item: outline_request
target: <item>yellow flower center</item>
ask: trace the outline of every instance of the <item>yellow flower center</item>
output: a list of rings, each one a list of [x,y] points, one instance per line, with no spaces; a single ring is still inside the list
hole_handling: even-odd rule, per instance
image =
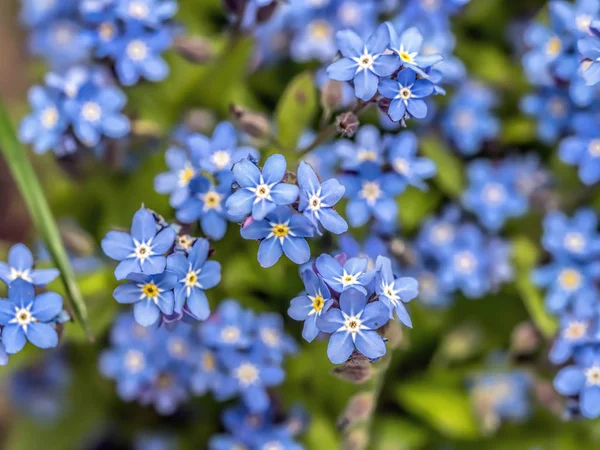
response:
[[[332,33],[332,29],[330,25],[324,20],[315,20],[309,25],[310,35],[318,40],[324,40],[329,38]]]
[[[564,269],[561,273],[559,277],[559,281],[562,286],[566,289],[571,290],[577,289],[579,287],[581,280],[581,275],[577,270],[573,269]]]
[[[126,49],[126,53],[129,58],[134,61],[140,61],[145,59],[148,53],[148,49],[146,45],[143,41],[139,40],[133,40],[127,45]]]
[[[54,107],[48,107],[42,112],[41,119],[41,123],[44,128],[49,129],[53,128],[57,124],[59,117],[58,110]]]
[[[154,282],[150,282],[148,283],[143,285],[142,288],[142,294],[146,297],[150,299],[155,300],[158,296],[159,292],[158,288]]]
[[[580,339],[586,334],[587,330],[587,324],[584,322],[574,321],[570,322],[563,332],[565,337],[570,340],[575,340]]]
[[[312,302],[313,309],[318,312],[320,312],[322,309],[324,305],[324,298],[320,295],[316,295],[318,296],[315,296]]]
[[[551,56],[555,56],[561,51],[562,47],[562,43],[560,39],[556,36],[550,38],[547,43],[546,46],[546,50],[547,54]]]
[[[282,238],[286,237],[289,233],[289,227],[285,224],[276,224],[272,226],[272,232],[276,237],[281,238]]]
[[[215,191],[210,191],[205,194],[204,199],[204,205],[206,209],[215,209],[220,207],[221,201],[221,195]]]

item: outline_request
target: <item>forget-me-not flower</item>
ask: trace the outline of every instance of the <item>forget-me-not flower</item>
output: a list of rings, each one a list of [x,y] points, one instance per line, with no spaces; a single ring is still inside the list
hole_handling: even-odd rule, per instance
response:
[[[32,253],[24,244],[19,243],[12,246],[8,255],[8,263],[0,262],[0,279],[8,285],[17,279],[22,279],[36,286],[39,286],[47,284],[54,280],[59,274],[58,269],[34,269],[34,262]]]
[[[318,328],[327,333],[331,333],[327,351],[328,356],[332,363],[340,364],[348,360],[355,349],[369,359],[375,359],[383,356],[386,352],[385,342],[376,330],[386,324],[389,319],[389,309],[381,302],[377,301],[368,303],[364,292],[351,288],[343,292],[340,297],[340,308],[333,308],[318,318],[317,323]]]
[[[351,288],[356,289],[366,294],[367,290],[364,288],[372,282],[376,275],[376,271],[368,271],[368,259],[364,258],[356,257],[348,259],[343,265],[335,258],[327,254],[321,254],[316,261],[316,266],[318,273],[329,287],[336,292],[340,293]]]
[[[400,58],[402,66],[413,71],[421,77],[428,78],[429,76],[426,70],[443,60],[442,54],[426,54],[422,51],[423,43],[423,36],[417,28],[413,27],[407,29],[399,36],[394,28],[391,24],[387,23],[390,36],[390,49]]]
[[[252,162],[248,159],[242,160],[233,166],[234,177],[240,188],[231,195],[226,202],[227,212],[233,216],[246,216],[252,213],[252,218],[258,221],[262,220],[279,205],[289,205],[298,199],[299,190],[297,186],[281,182],[286,174],[286,161],[282,155],[277,154],[268,158],[263,167],[262,171]]]
[[[411,116],[421,120],[427,116],[427,103],[422,99],[434,93],[434,84],[430,81],[426,79],[417,79],[415,72],[409,69],[404,69],[398,73],[396,79],[383,79],[379,85],[379,91],[384,97],[392,99],[388,109],[388,114],[392,120],[397,122],[401,120],[407,112]]]
[[[379,296],[379,300],[389,309],[390,319],[395,311],[398,320],[407,326],[412,328],[412,321],[404,304],[415,298],[418,294],[418,283],[416,279],[409,277],[395,278],[392,268],[391,259],[381,256],[377,260],[377,271],[376,292]]]
[[[390,164],[399,177],[398,182],[407,184],[418,188],[422,190],[426,190],[428,185],[423,181],[435,175],[437,171],[435,163],[431,160],[427,158],[422,158],[417,156],[417,149],[418,143],[416,135],[411,132],[404,132],[385,140],[388,151],[388,159]]]

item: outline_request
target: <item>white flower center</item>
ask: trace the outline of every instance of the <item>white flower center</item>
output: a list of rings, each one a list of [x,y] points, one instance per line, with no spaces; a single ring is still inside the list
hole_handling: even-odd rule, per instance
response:
[[[142,61],[147,57],[148,53],[148,47],[143,41],[139,40],[133,40],[127,45],[126,49],[126,53],[129,58],[134,61]]]
[[[241,385],[246,387],[256,383],[259,379],[259,371],[257,367],[253,364],[246,362],[241,364],[234,371],[234,375],[239,381]]]
[[[566,339],[571,340],[576,340],[580,339],[585,336],[588,326],[585,322],[579,321],[571,321],[568,325],[563,331],[563,335]]]
[[[22,327],[26,330],[29,324],[35,321],[35,320],[30,311],[31,305],[26,308],[19,308],[15,307],[15,318],[10,321],[12,323],[16,323]]]
[[[86,121],[94,123],[99,121],[102,115],[102,110],[98,103],[90,101],[85,103],[82,107],[81,111],[81,115]]]
[[[230,165],[231,161],[231,157],[230,153],[226,150],[219,150],[214,152],[211,156],[211,160],[217,169],[218,170],[222,170],[226,168]]]
[[[235,326],[225,326],[221,331],[221,339],[226,343],[231,344],[236,343],[240,339],[241,333],[239,328]]]
[[[576,26],[580,31],[584,32],[588,32],[589,30],[590,25],[593,19],[593,16],[583,14],[578,16],[575,18]]]
[[[191,165],[189,162],[185,164],[184,168],[180,170],[178,175],[179,177],[179,183],[178,183],[180,187],[184,187],[188,185],[190,181],[195,175],[195,170]]]
[[[128,11],[131,16],[137,19],[145,19],[149,14],[149,10],[147,5],[142,2],[131,2],[129,5]]]
[[[382,193],[379,182],[375,181],[366,181],[362,183],[362,188],[359,194],[359,197],[365,199],[369,205],[374,205],[379,198],[382,197]]]
[[[361,317],[361,313],[353,316],[349,316],[343,313],[345,319],[343,324],[338,331],[345,331],[351,334],[354,340],[356,334],[363,330],[368,328],[362,324]]]
[[[55,28],[54,33],[54,39],[56,43],[63,47],[69,44],[73,40],[75,32],[69,24],[61,24]]]
[[[400,174],[405,175],[409,172],[410,166],[409,161],[403,158],[395,158],[392,163],[394,170]]]
[[[47,129],[51,129],[57,124],[59,117],[58,111],[55,107],[52,106],[45,108],[42,112],[40,120],[43,127]]]
[[[371,70],[374,62],[375,61],[375,57],[367,52],[366,51],[359,57],[354,59],[357,63],[360,69],[365,70]]]
[[[589,142],[588,147],[588,151],[591,156],[596,157],[594,158],[600,157],[600,139],[594,139]]]
[[[153,255],[152,248],[150,244],[151,239],[147,242],[139,242],[134,239],[135,248],[133,257],[134,256],[141,261],[139,262],[142,263],[149,257]]]
[[[312,211],[318,211],[321,207],[326,205],[322,205],[321,199],[318,193],[314,193],[316,194],[311,195],[308,202],[308,209]]]
[[[262,450],[284,450],[284,446],[279,442],[275,441],[269,441],[262,446]]]
[[[142,352],[133,349],[126,352],[124,359],[124,364],[127,369],[131,373],[139,373],[144,369],[145,365],[145,358]]]
[[[11,281],[12,281],[18,278],[22,279],[32,284],[32,280],[30,274],[30,269],[20,270],[15,269],[17,268],[11,267],[10,268],[9,274],[8,276]]]
[[[403,100],[406,101],[412,97],[412,93],[409,87],[402,87],[399,92],[397,97]]]
[[[600,385],[600,366],[596,365],[594,365],[585,370],[586,381],[588,385]]]
[[[562,270],[559,276],[559,282],[562,287],[567,290],[572,291],[578,289],[581,283],[581,274],[576,270],[572,268],[569,268]]]
[[[506,195],[505,191],[504,186],[498,183],[488,183],[483,190],[483,197],[486,202],[491,204],[496,205],[503,203],[505,199]]]
[[[271,328],[263,328],[260,332],[261,339],[267,346],[272,347],[277,347],[280,340],[280,336],[279,332],[275,329]]]
[[[178,337],[174,337],[169,340],[168,348],[170,353],[174,356],[180,358],[186,356],[188,353],[188,347],[185,341]]]
[[[357,153],[357,158],[360,162],[371,161],[376,161],[378,156],[376,151],[368,149],[362,148],[360,148]]]
[[[344,268],[342,276],[339,277],[335,279],[337,281],[341,283],[344,288],[348,286],[359,284],[359,280],[358,279],[361,274],[362,276],[362,272],[359,272],[355,274],[349,274]]]
[[[254,189],[255,194],[257,198],[261,200],[266,200],[264,199],[270,200],[270,187],[267,183],[263,183],[258,185]]]
[[[454,234],[454,227],[448,223],[440,223],[435,225],[431,231],[432,239],[435,243],[440,244],[444,244],[448,242],[453,238]]]
[[[212,189],[201,196],[204,203],[204,210],[214,209],[216,210],[220,210],[221,203],[222,199],[222,195]]]
[[[585,246],[585,239],[581,233],[577,232],[567,232],[564,238],[564,245],[566,249],[574,253],[578,253],[582,252]]]
[[[386,283],[382,283],[382,287],[383,293],[390,301],[394,306],[398,304],[401,298],[398,294],[398,291],[394,290],[395,282],[392,282],[388,284]]]
[[[464,274],[468,274],[473,272],[473,271],[477,265],[477,260],[471,252],[467,251],[463,251],[458,253],[454,256],[454,265],[456,270]]]

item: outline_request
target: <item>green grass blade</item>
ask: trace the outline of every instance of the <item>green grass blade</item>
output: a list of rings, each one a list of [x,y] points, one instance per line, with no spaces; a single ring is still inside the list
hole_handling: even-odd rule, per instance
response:
[[[90,341],[92,337],[87,321],[87,312],[83,297],[77,283],[74,272],[61,239],[57,225],[45,196],[41,185],[23,147],[18,140],[7,113],[0,100],[0,149],[5,157],[9,168],[20,190],[36,228],[42,237],[56,266],[60,271],[62,281],[76,318],[84,329]]]

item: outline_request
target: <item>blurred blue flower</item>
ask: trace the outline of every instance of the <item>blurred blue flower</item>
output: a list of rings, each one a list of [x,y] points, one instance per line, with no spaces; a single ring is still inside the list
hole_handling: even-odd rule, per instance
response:
[[[0,262],[0,279],[9,285],[16,279],[22,279],[31,284],[37,286],[42,286],[49,283],[58,277],[59,273],[58,269],[34,269],[34,262],[32,253],[24,244],[19,243],[12,246],[8,254],[8,263]]]
[[[63,298],[54,292],[46,292],[35,296],[33,285],[22,279],[16,279],[8,286],[8,300],[0,301],[0,325],[3,325],[2,340],[7,354],[15,354],[22,350],[27,341],[40,348],[45,349],[55,347],[58,343],[58,335],[51,322],[62,312]]]
[[[587,86],[592,86],[598,84],[600,81],[600,22],[596,22],[592,28],[593,34],[578,41],[577,46],[579,53],[585,58],[581,67],[581,74]]]
[[[316,324],[317,320],[323,313],[329,309],[333,302],[329,289],[325,283],[309,268],[302,271],[302,277],[306,291],[292,300],[288,311],[288,315],[295,320],[304,322],[302,336],[308,342],[312,342],[320,332]]]
[[[199,320],[205,320],[210,314],[209,304],[204,291],[217,285],[221,278],[221,265],[216,261],[207,261],[209,250],[209,242],[205,239],[197,239],[188,255],[178,252],[169,255],[167,259],[167,270],[173,272],[177,277],[177,283],[174,290],[175,300],[174,313],[180,313],[184,308],[194,317]]]
[[[399,181],[396,182],[413,186],[426,191],[427,186],[424,180],[433,177],[437,171],[435,163],[431,159],[418,157],[417,152],[418,141],[416,135],[411,132],[402,132],[385,140],[385,146],[388,151],[388,159],[391,166],[398,175]]]
[[[289,207],[281,206],[268,213],[264,220],[252,220],[246,223],[241,229],[241,234],[244,239],[261,240],[258,252],[258,260],[261,266],[267,268],[275,264],[280,258],[283,253],[292,261],[297,264],[305,264],[310,258],[310,249],[305,238],[314,236],[314,228],[310,220],[303,215],[293,214]]]
[[[583,129],[578,134],[567,137],[560,142],[559,147],[559,156],[562,161],[570,165],[578,166],[578,174],[581,181],[587,185],[592,185],[600,181],[600,133],[598,132],[595,119],[590,118],[590,126],[593,122],[593,128]]]
[[[377,301],[368,303],[365,294],[359,290],[351,288],[342,292],[340,299],[340,308],[332,308],[316,320],[319,329],[327,333],[331,333],[327,351],[328,356],[332,363],[340,364],[348,360],[355,349],[369,359],[376,359],[386,354],[385,342],[376,330],[386,324],[389,319],[389,309],[381,302]]]
[[[126,25],[137,25],[155,28],[174,16],[178,8],[177,2],[173,0],[121,0],[116,2],[115,11],[119,18],[123,20]]]
[[[341,81],[353,81],[356,97],[364,101],[370,100],[377,92],[381,78],[388,77],[394,73],[400,66],[400,61],[395,55],[385,54],[390,42],[389,28],[383,23],[377,29],[373,35],[365,42],[355,33],[350,30],[341,31],[336,34],[337,44],[343,57],[329,66],[326,71],[331,79]]]
[[[542,239],[542,246],[556,258],[561,258],[565,257],[581,260],[588,260],[597,255],[600,251],[600,237],[596,230],[598,222],[597,215],[593,210],[587,208],[583,208],[576,211],[571,220],[566,214],[559,211],[551,211],[545,217],[543,222],[544,232]]]
[[[340,234],[348,231],[348,226],[345,220],[333,208],[344,195],[345,188],[334,178],[321,183],[318,178],[316,173],[308,163],[302,161],[299,166],[297,174],[298,184],[300,190],[298,211],[303,213],[312,223],[320,235],[319,223],[328,231],[335,234]]]
[[[201,331],[201,336],[206,345],[212,347],[220,349],[245,349],[249,347],[253,341],[252,336],[255,330],[255,316],[248,310],[244,310],[235,300],[227,299],[220,303],[219,307],[214,316],[202,324]]]
[[[542,88],[536,93],[525,96],[522,100],[520,106],[522,112],[537,119],[537,132],[540,139],[546,143],[551,143],[559,137],[570,128],[572,115],[573,106],[568,94],[564,89],[554,88]]]
[[[384,162],[384,147],[380,132],[374,125],[365,125],[360,127],[355,137],[355,142],[347,140],[338,140],[335,144],[335,151],[341,160],[341,165],[343,169],[350,170],[356,170],[365,162],[370,162],[382,166]]]
[[[258,352],[267,360],[278,364],[283,362],[285,356],[295,353],[297,349],[294,340],[285,333],[282,316],[276,313],[263,313],[256,316],[256,340],[252,350]]]
[[[282,182],[286,172],[286,161],[282,155],[277,154],[268,158],[263,167],[262,171],[252,162],[248,159],[244,159],[233,166],[234,177],[240,188],[231,195],[226,202],[227,212],[233,216],[246,216],[251,214],[254,220],[261,221],[279,205],[289,205],[298,199],[299,190],[297,186]]]
[[[64,69],[79,63],[84,63],[90,58],[92,42],[91,36],[84,29],[81,25],[74,20],[65,18],[52,21],[45,26],[32,30],[29,43],[30,51],[35,55],[42,56],[54,68],[59,70]]]
[[[140,325],[148,327],[155,324],[159,321],[161,313],[168,316],[174,313],[174,295],[173,290],[178,282],[176,273],[165,271],[159,274],[152,275],[137,273],[131,273],[126,277],[130,282],[118,286],[114,291],[113,296],[120,304],[134,304],[134,318]]]
[[[190,194],[189,183],[197,174],[197,168],[192,161],[193,154],[190,155],[186,150],[174,146],[168,148],[165,154],[165,161],[170,171],[161,173],[156,176],[154,182],[154,187],[157,192],[161,194],[170,194],[169,203],[173,208],[178,208],[189,198]]]

